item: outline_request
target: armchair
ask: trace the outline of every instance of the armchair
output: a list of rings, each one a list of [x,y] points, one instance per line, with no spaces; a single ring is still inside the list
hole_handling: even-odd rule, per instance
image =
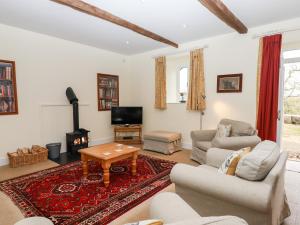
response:
[[[226,125],[230,124],[232,128],[230,137],[215,137],[217,130],[199,130],[191,132],[192,144],[192,150],[191,159],[192,159],[202,164],[206,163],[206,154],[208,150],[213,147],[218,148],[234,150],[238,150],[245,147],[249,147],[254,148],[261,140],[256,134],[255,129],[249,124],[241,121],[237,121],[228,119],[221,119],[220,124]]]

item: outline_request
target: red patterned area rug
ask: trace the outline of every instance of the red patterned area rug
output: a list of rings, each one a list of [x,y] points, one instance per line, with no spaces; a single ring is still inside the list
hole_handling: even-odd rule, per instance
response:
[[[104,225],[110,222],[171,184],[169,176],[171,170],[175,163],[170,161],[163,160],[142,155],[140,155],[137,161],[137,176],[131,176],[131,160],[123,160],[112,165],[110,172],[110,185],[106,189],[102,181],[102,170],[100,165],[95,162],[89,162],[89,175],[87,179],[82,178],[82,169],[80,161],[75,162],[65,165],[4,181],[0,183],[0,190],[6,193],[20,209],[25,217],[38,216],[43,216],[52,220],[54,224],[65,225]]]

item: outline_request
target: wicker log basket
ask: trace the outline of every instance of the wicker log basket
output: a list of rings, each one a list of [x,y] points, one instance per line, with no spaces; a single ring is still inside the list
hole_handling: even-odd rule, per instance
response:
[[[37,145],[33,145],[31,149],[29,148],[20,148],[16,151],[18,152],[8,153],[7,152],[8,155],[10,167],[14,168],[26,165],[37,163],[42,161],[46,161],[48,158],[48,150],[45,148]]]

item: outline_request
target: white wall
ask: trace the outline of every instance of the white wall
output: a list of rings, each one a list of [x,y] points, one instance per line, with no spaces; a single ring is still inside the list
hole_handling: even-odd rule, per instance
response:
[[[203,129],[215,128],[220,119],[225,118],[230,118],[239,120],[248,121],[255,126],[256,114],[256,80],[257,68],[258,38],[253,38],[254,34],[259,34],[276,30],[297,28],[300,22],[300,18],[292,20],[251,29],[247,35],[242,35],[235,33],[224,35],[183,44],[179,50],[175,50],[171,48],[161,49],[133,56],[131,59],[131,67],[132,75],[136,77],[137,87],[136,91],[138,93],[138,103],[144,106],[144,114],[145,131],[159,129],[179,131],[183,133],[183,141],[186,146],[190,146],[191,142],[190,137],[190,131],[196,129],[200,129],[200,114],[197,112],[189,112],[185,110],[185,104],[168,104],[168,109],[163,111],[154,110],[154,56],[164,55],[174,52],[181,52],[186,49],[191,49],[208,45],[204,52],[207,104],[207,109],[203,118]],[[216,85],[217,75],[224,74],[231,74],[234,73],[243,73],[243,89],[242,93],[216,93]],[[296,42],[300,40],[300,31],[284,34],[284,46]],[[142,83],[138,78],[143,74]]]
[[[154,63],[153,56],[162,55],[175,50],[171,48],[166,48],[129,57],[79,44],[23,30],[3,25],[0,25],[0,59],[16,60],[16,70],[19,107],[19,114],[11,116],[0,116],[0,165],[2,157],[6,157],[6,152],[15,150],[20,147],[59,141],[65,144],[65,133],[72,130],[72,110],[65,96],[65,89],[69,86],[73,87],[80,101],[80,126],[92,131],[90,135],[92,143],[98,143],[112,139],[112,129],[110,125],[110,112],[97,112],[96,72],[120,75],[120,105],[144,105],[144,131],[159,129],[174,130],[182,132],[185,145],[189,146],[191,142],[189,136],[190,130],[200,129],[200,113],[186,111],[185,104],[169,104],[167,111],[154,110]],[[254,125],[255,121],[256,76],[257,64],[258,39],[252,39],[253,34],[268,32],[274,30],[297,28],[300,23],[299,19],[269,25],[253,29],[246,36],[235,33],[201,40],[181,45],[179,51],[209,45],[204,51],[206,84],[207,108],[203,121],[203,128],[214,128],[220,119],[224,117],[248,121]],[[238,94],[216,94],[216,78],[218,74],[226,74],[229,73],[244,73],[243,92]],[[284,34],[284,47],[299,46],[300,31]]]
[[[128,58],[118,54],[63,40],[3,25],[0,25],[0,59],[12,60],[16,62],[16,71],[19,111],[19,115],[0,116],[0,158],[6,156],[6,152],[15,150],[19,147],[30,146],[33,144],[43,144],[60,141],[64,144],[62,150],[65,151],[65,133],[73,131],[72,118],[72,109],[65,95],[65,91],[68,86],[71,86],[79,99],[80,107],[80,126],[91,131],[90,135],[92,143],[95,143],[111,139],[113,135],[110,123],[110,112],[97,112],[97,100],[96,73],[103,73],[119,75],[120,81],[120,105],[131,105],[134,98],[131,93],[132,90],[128,72]]]

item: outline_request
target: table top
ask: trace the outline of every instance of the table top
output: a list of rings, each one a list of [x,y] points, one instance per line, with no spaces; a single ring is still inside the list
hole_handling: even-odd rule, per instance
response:
[[[82,154],[85,154],[96,158],[108,160],[109,159],[115,158],[120,156],[132,153],[137,152],[141,149],[139,148],[131,146],[115,143],[111,143],[107,144],[104,144],[91,147],[82,149],[78,151]]]

